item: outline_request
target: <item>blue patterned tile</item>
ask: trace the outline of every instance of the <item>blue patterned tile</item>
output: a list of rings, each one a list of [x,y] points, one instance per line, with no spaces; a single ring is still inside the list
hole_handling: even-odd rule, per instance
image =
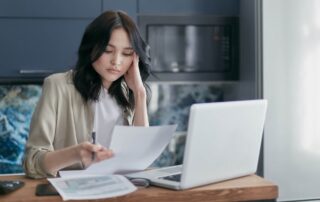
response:
[[[192,104],[197,103],[217,102],[223,100],[223,91],[215,86],[206,84],[177,84],[157,83],[153,83],[150,85],[152,92],[152,97],[149,108],[150,125],[178,124],[177,132],[181,134],[185,134],[187,130],[189,114],[190,108]],[[185,140],[185,135],[177,135],[161,155],[152,165],[152,167],[161,167],[171,165],[177,165],[182,163],[183,159]]]
[[[41,86],[37,85],[2,85],[0,88],[0,173],[13,173],[22,172],[22,165],[21,165],[23,157],[25,144],[28,137],[30,123],[32,114],[41,93]]]

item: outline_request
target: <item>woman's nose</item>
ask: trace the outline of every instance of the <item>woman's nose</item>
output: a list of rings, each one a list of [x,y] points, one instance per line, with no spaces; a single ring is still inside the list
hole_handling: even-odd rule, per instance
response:
[[[112,59],[111,61],[112,65],[118,66],[121,65],[122,61],[122,58],[120,54],[115,54]]]

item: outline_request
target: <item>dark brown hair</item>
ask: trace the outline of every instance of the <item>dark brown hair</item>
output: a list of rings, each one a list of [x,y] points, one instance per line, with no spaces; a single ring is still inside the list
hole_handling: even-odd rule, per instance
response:
[[[133,49],[139,57],[139,67],[142,80],[147,92],[147,100],[150,101],[150,89],[146,83],[146,80],[150,74],[150,60],[149,47],[142,38],[136,25],[132,19],[125,13],[121,11],[106,11],[91,22],[87,27],[85,31],[78,50],[78,59],[73,71],[73,82],[76,88],[86,102],[91,101],[98,101],[102,84],[102,80],[97,72],[93,68],[92,63],[98,59],[104,52],[109,41],[112,31],[117,28],[123,28],[128,34]],[[108,90],[109,94],[114,97],[117,102],[123,109],[130,110],[134,109],[134,100],[133,93],[124,82],[124,75],[117,80],[113,82]]]

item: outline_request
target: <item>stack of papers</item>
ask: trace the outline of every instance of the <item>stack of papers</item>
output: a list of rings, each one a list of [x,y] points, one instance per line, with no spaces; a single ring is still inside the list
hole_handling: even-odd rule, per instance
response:
[[[133,192],[137,189],[130,181],[123,176],[117,175],[108,175],[106,176],[94,176],[88,177],[66,178],[48,178],[49,182],[54,186],[64,200],[77,200],[98,199],[114,197],[124,195]]]
[[[61,177],[98,175],[119,174],[126,174],[132,172],[140,171],[145,169],[152,164],[153,161],[161,154],[172,138],[177,125],[167,125],[163,126],[138,127],[126,126],[115,126],[110,146],[114,153],[113,157],[104,161],[102,161],[91,166],[84,170],[69,171],[60,171],[59,173]]]
[[[131,126],[115,126],[112,136],[110,147],[114,152],[114,156],[111,158],[95,164],[84,170],[64,171],[58,172],[62,178],[48,179],[57,190],[64,200],[75,199],[93,199],[114,197],[126,194],[136,190],[135,186],[128,180],[124,177],[116,174],[125,174],[138,171],[145,170],[161,154],[172,138],[177,126],[178,125],[167,125],[165,126],[135,127]]]

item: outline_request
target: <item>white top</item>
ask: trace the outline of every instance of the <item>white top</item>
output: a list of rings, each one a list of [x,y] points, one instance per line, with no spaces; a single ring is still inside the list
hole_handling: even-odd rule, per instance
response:
[[[111,97],[107,90],[108,89],[102,88],[99,98],[99,101],[93,103],[94,119],[94,125],[93,129],[96,133],[96,143],[98,143],[108,148],[110,144],[111,140],[111,136],[115,125],[123,125],[123,114],[122,110],[117,103],[115,99]]]

